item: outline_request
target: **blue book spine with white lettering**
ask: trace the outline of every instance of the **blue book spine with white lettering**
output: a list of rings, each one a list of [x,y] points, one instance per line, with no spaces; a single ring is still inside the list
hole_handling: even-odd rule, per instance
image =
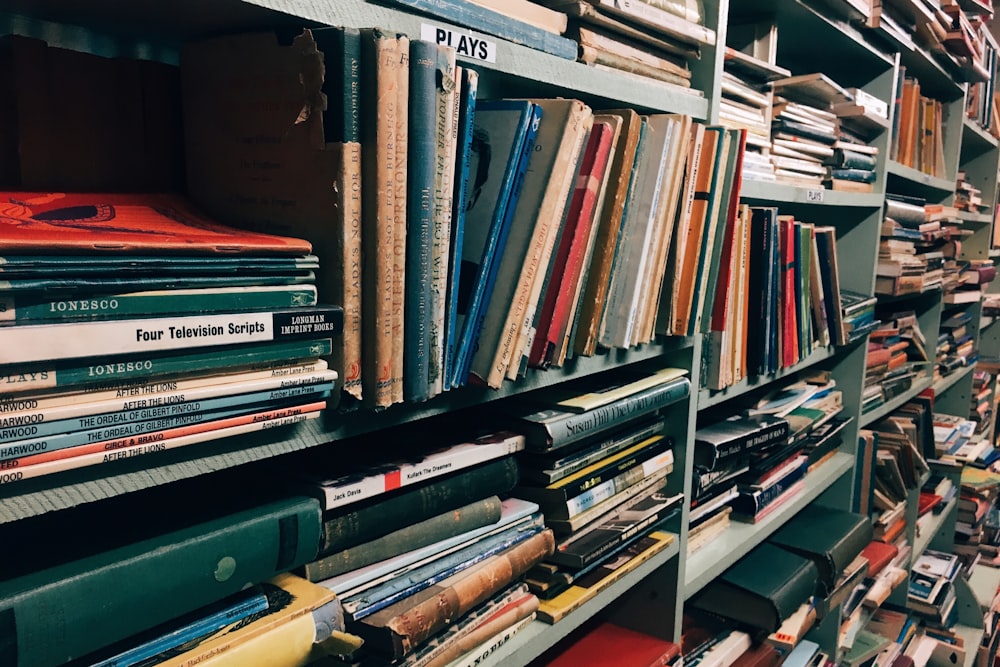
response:
[[[500,100],[482,102],[477,108],[473,144],[476,168],[473,179],[470,204],[466,224],[466,245],[463,249],[463,263],[469,261],[467,278],[469,285],[461,336],[457,345],[452,387],[465,385],[488,302],[492,294],[502,255],[525,176],[542,115],[541,107],[526,101]],[[510,141],[499,142],[496,137],[504,127],[512,131]],[[487,209],[485,219],[474,218],[471,214],[482,207]],[[469,243],[474,236],[481,241]],[[464,296],[460,287],[459,300]]]
[[[168,416],[172,414],[193,414],[204,411],[219,410],[234,406],[244,406],[273,401],[306,398],[320,400],[329,396],[333,389],[333,382],[322,382],[240,394],[232,394],[199,400],[195,399],[150,407],[143,407],[115,412],[89,415],[51,421],[42,421],[0,429],[0,442],[10,442],[27,438],[33,439],[85,429],[93,429],[98,426],[125,425],[135,422]]]
[[[449,259],[449,270],[445,337],[444,384],[446,388],[451,387],[451,379],[454,371],[459,287],[461,275],[467,195],[471,161],[474,124],[478,86],[478,72],[469,68],[463,68],[462,73],[458,135],[458,153],[456,157],[456,174],[453,198],[453,212]]]
[[[464,0],[390,0],[390,3],[423,12],[471,29],[479,31],[569,60],[576,60],[578,47],[575,41]],[[460,56],[485,59],[487,51],[481,41],[469,35],[467,30],[450,30],[445,33],[451,40],[439,41],[455,48]]]

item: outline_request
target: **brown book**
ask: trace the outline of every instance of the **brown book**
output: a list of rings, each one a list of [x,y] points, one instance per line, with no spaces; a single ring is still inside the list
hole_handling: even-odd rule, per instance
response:
[[[365,640],[365,647],[375,653],[397,659],[408,654],[418,645],[456,619],[469,611],[524,575],[531,568],[554,551],[554,537],[551,529],[545,529],[505,551],[446,579],[352,624],[351,632],[355,632]]]
[[[393,200],[394,211],[393,222],[392,289],[392,307],[391,311],[392,347],[391,399],[393,403],[403,402],[404,325],[405,264],[406,252],[407,172],[407,163],[409,128],[409,39],[404,35],[397,35],[397,57],[393,64],[395,73],[396,95],[393,178],[394,185]]]
[[[733,662],[732,667],[776,667],[781,661],[782,655],[774,646],[767,642],[763,642],[753,646],[741,655]]]
[[[386,407],[394,403],[393,376],[396,366],[393,353],[395,348],[393,307],[396,302],[393,276],[396,226],[395,187],[396,152],[395,147],[398,75],[398,65],[401,61],[400,44],[397,36],[374,29],[364,29],[362,33],[362,69],[361,86],[367,112],[361,117],[362,169],[362,245],[364,259],[362,274],[363,351],[362,383],[365,403],[375,407]]]
[[[601,111],[600,114],[620,116],[623,122],[620,136],[609,176],[609,183],[601,213],[577,325],[577,333],[574,343],[574,352],[579,355],[591,357],[596,351],[600,320],[610,280],[611,269],[613,265],[616,243],[628,194],[629,178],[635,159],[641,127],[640,117],[631,109]]]

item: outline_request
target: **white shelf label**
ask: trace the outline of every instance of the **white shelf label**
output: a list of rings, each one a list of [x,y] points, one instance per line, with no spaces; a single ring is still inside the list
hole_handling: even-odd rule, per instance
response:
[[[825,189],[811,189],[806,191],[806,202],[821,203],[824,201],[824,197]]]
[[[481,34],[466,30],[456,30],[442,26],[423,23],[421,27],[421,39],[453,47],[458,55],[490,63],[496,63],[497,44]]]

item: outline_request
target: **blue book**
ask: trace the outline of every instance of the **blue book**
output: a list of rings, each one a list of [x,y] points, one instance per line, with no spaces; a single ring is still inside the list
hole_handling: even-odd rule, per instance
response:
[[[464,0],[389,0],[389,4],[405,7],[452,22],[457,25],[479,31],[569,60],[576,60],[578,48],[577,42]],[[456,49],[459,56],[483,59],[487,49],[482,40],[464,30],[446,31],[443,43]]]
[[[458,122],[458,152],[456,156],[456,174],[453,198],[452,228],[450,238],[447,307],[445,327],[444,383],[446,387],[450,387],[455,358],[455,345],[459,287],[461,278],[461,263],[466,213],[466,203],[472,155],[472,145],[478,86],[478,72],[469,68],[462,68],[459,117]]]
[[[433,234],[437,106],[438,46],[434,42],[415,40],[410,42],[409,64],[409,81],[406,236],[404,370],[403,379],[404,401],[421,403],[429,398],[430,331],[429,322],[431,315],[431,279]]]
[[[500,262],[542,115],[540,107],[528,101],[500,100],[480,102],[477,106],[471,147],[470,180],[465,216],[465,224],[457,305],[456,331],[462,331],[455,346],[455,358],[451,383],[454,388],[465,384],[483,319],[495,282]]]

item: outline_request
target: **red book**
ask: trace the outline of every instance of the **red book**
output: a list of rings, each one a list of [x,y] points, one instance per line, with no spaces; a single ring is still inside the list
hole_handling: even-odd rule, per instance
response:
[[[584,664],[590,667],[661,667],[670,664],[680,656],[680,648],[676,643],[606,622],[598,625],[581,636],[565,650],[545,664],[551,667],[579,667]]]
[[[868,571],[868,576],[872,577],[879,573],[886,566],[898,555],[898,549],[895,545],[886,543],[879,541],[873,541],[861,551],[861,555],[865,557],[869,562]]]
[[[549,282],[546,288],[543,304],[528,361],[532,367],[544,367],[549,365],[553,350],[561,345],[571,314],[571,302],[575,293],[574,288],[582,271],[586,248],[594,231],[595,209],[610,155],[613,129],[610,123],[594,123],[581,163],[560,243],[557,249]]]
[[[202,214],[183,197],[167,193],[128,194],[13,192],[0,192],[0,253],[45,254],[73,252],[128,254],[132,253],[219,254],[259,253],[264,254],[301,255],[311,252],[311,244],[305,240],[246,231],[222,225]]]
[[[781,325],[781,367],[786,368],[796,364],[799,360],[796,284],[795,241],[795,225],[793,216],[778,216],[779,226],[779,244],[781,288],[781,314],[779,318]]]
[[[922,516],[933,509],[942,502],[943,498],[939,495],[932,493],[923,491],[919,493],[918,504],[918,516]]]

